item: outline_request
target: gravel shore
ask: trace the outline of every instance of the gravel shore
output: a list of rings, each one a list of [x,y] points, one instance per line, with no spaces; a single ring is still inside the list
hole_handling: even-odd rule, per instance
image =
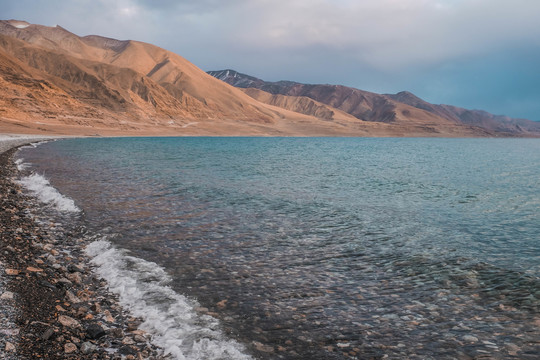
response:
[[[57,223],[45,223],[40,217],[36,200],[23,194],[21,188],[15,181],[17,170],[12,158],[17,146],[46,139],[31,137],[20,138],[0,135],[0,359],[166,359],[152,344],[150,335],[138,329],[140,320],[129,315],[120,307],[115,296],[107,291],[107,283],[94,274],[83,251],[87,241],[82,229],[67,229]]]
[[[37,136],[27,135],[29,136],[4,135],[0,135],[0,154],[5,152],[13,148],[33,142],[37,142],[45,140],[49,140],[53,138],[49,137]]]

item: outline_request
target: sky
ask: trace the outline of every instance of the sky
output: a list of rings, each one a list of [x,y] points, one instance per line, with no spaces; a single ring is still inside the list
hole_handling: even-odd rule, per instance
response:
[[[123,40],[128,39],[149,42],[181,55],[205,71],[212,70],[233,69],[268,81],[289,80],[314,84],[339,84],[379,93],[411,92],[429,102],[455,105],[471,109],[481,109],[495,114],[540,121],[540,1],[534,0],[192,0],[0,0],[0,18],[21,20],[49,26],[59,25],[80,36],[95,34]]]

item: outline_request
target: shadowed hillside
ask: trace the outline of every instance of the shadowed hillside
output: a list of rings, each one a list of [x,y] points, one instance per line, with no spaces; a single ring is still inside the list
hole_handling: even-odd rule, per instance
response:
[[[231,85],[249,90],[245,92],[261,100],[261,95],[250,90],[257,89],[275,95],[301,97],[306,97],[351,115],[358,119],[371,122],[396,123],[416,122],[420,120],[426,121],[426,132],[429,128],[436,129],[437,124],[452,124],[477,127],[479,136],[482,132],[494,136],[540,136],[540,123],[523,119],[513,119],[506,116],[497,116],[478,110],[469,110],[448,105],[436,105],[428,103],[409,92],[401,92],[397,94],[378,94],[339,85],[317,85],[303,84],[291,81],[267,82],[263,80],[231,70],[209,71],[211,75]],[[289,109],[290,105],[282,103],[282,107]]]

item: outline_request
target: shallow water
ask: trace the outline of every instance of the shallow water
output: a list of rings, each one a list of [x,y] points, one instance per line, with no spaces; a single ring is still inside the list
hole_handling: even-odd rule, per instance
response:
[[[362,139],[304,138],[124,138],[62,140],[19,151],[21,158],[84,211],[76,219],[127,255],[163,270],[170,281],[162,285],[163,295],[171,288],[190,304],[177,320],[194,315],[201,326],[217,331],[208,335],[199,331],[193,336],[218,341],[235,339],[247,347],[232,344],[230,349],[265,358],[410,358],[535,358],[539,352],[540,258],[540,141],[535,139]],[[176,344],[179,353],[196,357],[193,338],[187,344]],[[161,335],[176,331],[180,324],[172,324]],[[237,355],[212,353],[215,358],[233,358]],[[175,308],[163,303],[164,315]]]

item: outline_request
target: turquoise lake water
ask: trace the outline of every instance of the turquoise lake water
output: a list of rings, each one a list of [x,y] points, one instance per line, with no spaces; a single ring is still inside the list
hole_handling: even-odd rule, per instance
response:
[[[166,286],[193,302],[193,316],[218,320],[207,327],[219,329],[219,336],[239,344],[238,351],[257,358],[313,359],[370,358],[466,359],[475,357],[531,359],[540,352],[540,140],[536,139],[207,138],[112,138],[62,140],[19,151],[19,157],[31,166],[23,171],[40,174],[82,211],[63,220],[85,225],[88,236],[101,236],[116,249],[164,270],[170,279]],[[211,336],[202,330],[193,336],[192,344]],[[193,344],[177,351],[197,357]],[[214,358],[236,358],[231,352],[216,354]],[[163,301],[162,309],[169,314],[173,310]],[[153,301],[159,304],[159,292],[153,293]]]

